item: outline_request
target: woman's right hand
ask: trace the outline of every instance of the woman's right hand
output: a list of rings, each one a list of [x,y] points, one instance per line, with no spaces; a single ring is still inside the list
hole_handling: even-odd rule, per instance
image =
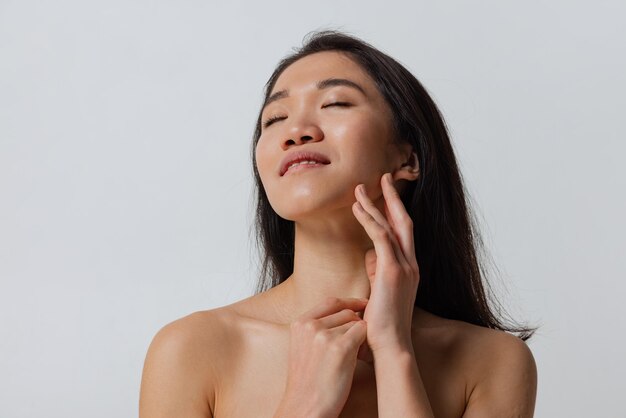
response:
[[[291,323],[287,382],[285,392],[275,417],[288,418],[293,416],[322,417],[338,417],[347,401],[352,384],[359,348],[366,340],[366,323],[355,313],[366,309],[367,299],[330,297]]]

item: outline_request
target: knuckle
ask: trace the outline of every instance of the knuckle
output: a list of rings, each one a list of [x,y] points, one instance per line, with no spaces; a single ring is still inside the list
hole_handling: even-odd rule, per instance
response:
[[[321,345],[323,347],[332,346],[332,336],[330,332],[326,330],[323,330],[317,333],[316,332],[314,339],[316,343]]]
[[[409,265],[408,264],[404,267],[403,271],[404,269],[405,276],[411,278],[416,276],[414,269]]]
[[[335,339],[335,340],[328,344],[328,349],[334,353],[341,355],[345,354],[348,348],[346,342],[345,343],[343,339]]]
[[[309,333],[315,333],[319,328],[318,322],[314,320],[310,320],[303,323],[301,329],[306,332]]]
[[[314,320],[308,319],[299,318],[292,322],[290,326],[291,331],[297,333],[310,333],[316,331],[317,325]]]
[[[382,240],[388,238],[388,233],[386,229],[382,227],[377,225],[375,230],[374,233],[373,233],[376,238]]]
[[[325,299],[324,303],[326,307],[330,308],[338,305],[340,301],[339,298],[338,298],[334,296],[329,296]]]
[[[403,269],[404,271],[407,275],[411,276],[415,274],[415,270],[414,270],[412,265],[408,263],[406,263],[403,265]]]
[[[290,329],[293,331],[297,331],[304,328],[304,325],[306,322],[307,321],[301,318],[299,318],[290,323]]]

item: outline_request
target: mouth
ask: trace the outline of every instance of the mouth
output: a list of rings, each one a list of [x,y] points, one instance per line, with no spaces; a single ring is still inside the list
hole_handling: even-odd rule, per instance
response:
[[[287,171],[282,175],[284,176],[293,173],[303,171],[307,171],[314,168],[320,168],[331,163],[323,163],[315,161],[302,161],[304,162],[295,163],[287,167]]]
[[[307,150],[303,151],[297,151],[289,153],[283,159],[280,165],[279,175],[282,176],[288,173],[314,168],[319,168],[330,163],[330,159],[323,154],[312,150]]]

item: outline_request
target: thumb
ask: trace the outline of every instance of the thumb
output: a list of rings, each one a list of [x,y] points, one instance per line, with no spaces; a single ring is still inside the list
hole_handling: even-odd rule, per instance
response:
[[[372,283],[375,276],[377,258],[376,254],[375,249],[371,249],[366,252],[365,257],[365,263],[366,271],[371,283]]]

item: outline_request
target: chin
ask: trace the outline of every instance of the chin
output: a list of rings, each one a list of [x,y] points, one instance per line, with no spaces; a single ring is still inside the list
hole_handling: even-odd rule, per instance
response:
[[[351,205],[355,200],[352,188],[343,186],[338,182],[332,182],[324,181],[316,182],[302,181],[298,184],[294,185],[288,183],[279,187],[275,185],[269,190],[266,189],[267,196],[272,207],[279,216],[285,219],[293,221],[300,221],[321,216],[329,216],[332,212],[344,207],[350,213],[352,213]]]
[[[301,200],[295,199],[288,202],[282,202],[278,205],[271,204],[273,208],[279,216],[287,220],[298,222],[302,222],[315,219],[328,220],[332,218],[342,219],[346,216],[350,217],[354,216],[351,208],[352,202],[348,199],[315,199],[310,198]]]
[[[278,215],[282,218],[291,221],[298,222],[318,216],[322,215],[325,212],[322,207],[317,206],[313,204],[305,205],[284,205],[278,208],[276,206],[272,206]]]

